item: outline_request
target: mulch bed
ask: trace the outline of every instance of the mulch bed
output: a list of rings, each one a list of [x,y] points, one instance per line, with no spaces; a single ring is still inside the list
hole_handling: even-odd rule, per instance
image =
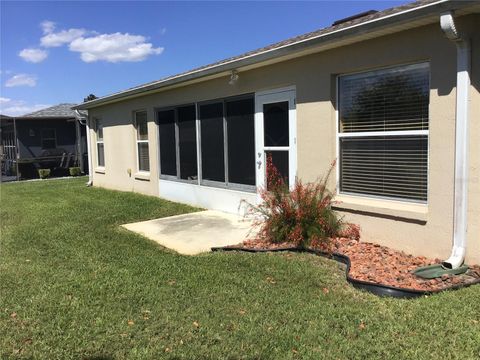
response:
[[[440,263],[441,259],[431,259],[421,256],[414,256],[381,245],[344,238],[331,239],[329,246],[316,246],[311,249],[329,253],[335,253],[348,256],[351,262],[349,276],[354,279],[370,283],[390,286],[396,288],[430,292],[434,292],[450,288],[468,285],[480,282],[480,265],[471,265],[466,273],[461,275],[444,275],[440,278],[432,279],[426,279],[420,278],[413,274],[413,270],[423,266]],[[275,244],[267,243],[256,240],[247,240],[241,244],[228,247],[241,250],[273,250],[290,249],[296,246],[292,243],[281,243]]]

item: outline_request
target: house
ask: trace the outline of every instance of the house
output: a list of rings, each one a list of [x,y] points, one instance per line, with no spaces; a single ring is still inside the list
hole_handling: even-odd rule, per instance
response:
[[[265,164],[267,155],[292,185],[297,177],[305,181],[313,181],[325,174],[334,159],[338,162],[330,185],[337,190],[338,209],[348,220],[361,226],[363,239],[415,254],[446,259],[446,266],[456,267],[463,262],[480,263],[480,11],[479,1],[424,0],[379,12],[370,12],[335,22],[332,26],[177,75],[135,87],[80,104],[75,108],[89,111],[88,128],[92,169],[91,180],[94,186],[142,193],[212,209],[238,213],[243,201],[257,202],[257,188],[265,184]]]
[[[0,126],[1,132],[2,180],[38,178],[37,169],[42,168],[50,168],[54,175],[67,175],[69,166],[79,166],[84,171],[89,171],[83,167],[87,157],[86,134],[85,126],[77,120],[75,111],[71,109],[75,104],[64,103],[18,117],[2,116]]]

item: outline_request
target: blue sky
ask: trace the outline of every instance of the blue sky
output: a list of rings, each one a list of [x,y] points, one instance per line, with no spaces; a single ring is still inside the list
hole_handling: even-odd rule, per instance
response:
[[[90,93],[101,96],[232,56],[294,36],[328,26],[334,21],[370,9],[381,10],[410,1],[357,1],[280,2],[230,2],[152,2],[77,1],[49,2],[1,1],[0,113],[11,115],[20,115],[48,106],[64,102],[78,103]]]

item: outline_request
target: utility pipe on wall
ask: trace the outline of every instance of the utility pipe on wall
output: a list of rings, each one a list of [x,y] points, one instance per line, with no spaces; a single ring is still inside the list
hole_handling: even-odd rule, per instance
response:
[[[470,76],[470,44],[468,39],[462,38],[456,27],[452,11],[441,14],[440,19],[440,24],[443,31],[449,40],[454,41],[457,51],[457,69],[456,102],[455,137],[455,170],[454,193],[454,212],[453,235],[453,246],[451,256],[443,262],[443,266],[447,268],[454,269],[460,267],[463,263],[465,258],[467,241],[467,209],[468,187],[468,146],[469,132],[468,128],[469,118],[468,114],[469,100]]]

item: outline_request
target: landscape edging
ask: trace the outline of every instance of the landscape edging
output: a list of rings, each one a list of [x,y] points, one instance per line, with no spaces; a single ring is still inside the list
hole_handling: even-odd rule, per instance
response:
[[[298,252],[305,252],[310,253],[327,258],[335,260],[346,265],[346,279],[353,287],[367,291],[381,297],[390,297],[407,299],[420,297],[435,294],[447,290],[456,290],[462,288],[468,287],[472,285],[480,283],[480,279],[471,283],[457,285],[450,287],[437,290],[427,291],[404,288],[399,288],[381,284],[354,279],[349,275],[351,264],[350,258],[345,255],[337,253],[328,253],[312,249],[303,249],[295,247],[272,249],[258,249],[235,247],[228,246],[224,247],[213,247],[210,249],[214,252],[221,251],[240,251],[254,253],[277,252],[283,252],[287,251]]]

